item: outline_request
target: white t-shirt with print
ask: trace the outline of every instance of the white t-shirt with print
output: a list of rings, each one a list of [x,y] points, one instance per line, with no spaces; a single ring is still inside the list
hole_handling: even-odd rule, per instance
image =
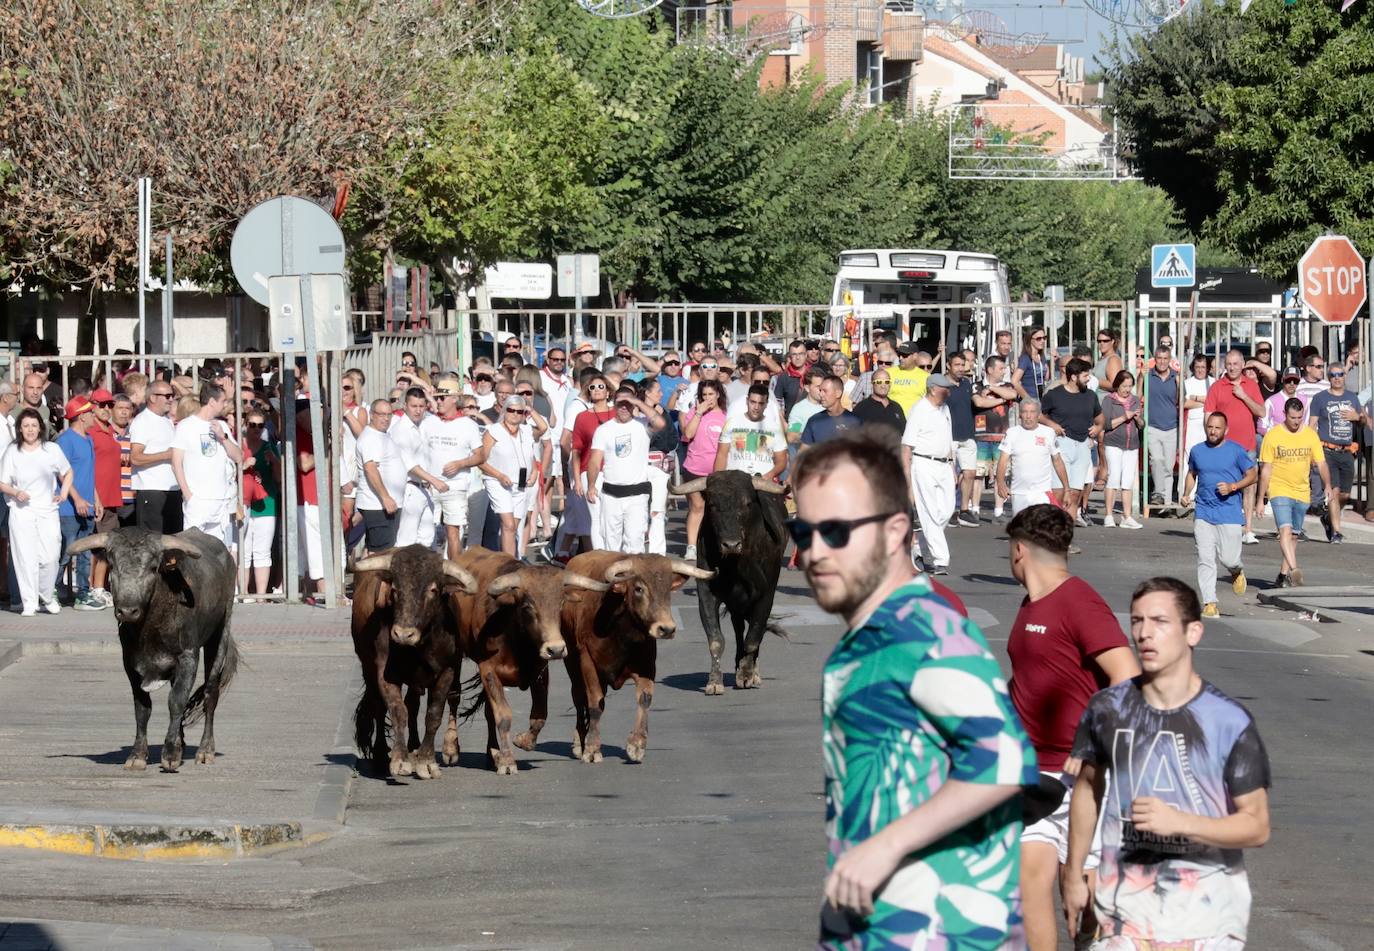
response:
[[[603,452],[602,474],[606,483],[621,485],[642,483],[647,479],[649,439],[645,426],[636,420],[623,423],[613,419],[599,425],[594,434],[591,443],[591,449]]]
[[[451,489],[467,490],[470,484],[470,473],[461,471],[453,476],[444,476],[444,467],[450,463],[470,457],[481,448],[483,441],[483,431],[472,419],[462,413],[450,419],[444,419],[435,415],[429,415],[422,422],[420,429],[422,439],[427,449],[431,474],[448,483]]]
[[[1012,469],[1011,492],[1017,495],[1034,495],[1051,491],[1053,487],[1053,471],[1052,456],[1061,454],[1054,431],[1044,424],[1038,424],[1034,431],[1019,427],[1010,429],[1000,444],[1000,453],[1011,457]]]
[[[227,425],[223,420],[204,420],[194,414],[183,419],[176,425],[172,448],[182,450],[182,471],[191,494],[195,499],[222,500],[234,497],[236,493],[235,479],[236,467],[220,442],[213,435],[212,428],[219,431],[225,439],[231,438]]]
[[[787,445],[778,414],[766,410],[762,420],[755,422],[746,415],[730,415],[721,431],[719,444],[729,446],[726,465],[727,470],[748,472],[752,475],[764,475],[774,468],[773,455],[779,452],[786,452]]]

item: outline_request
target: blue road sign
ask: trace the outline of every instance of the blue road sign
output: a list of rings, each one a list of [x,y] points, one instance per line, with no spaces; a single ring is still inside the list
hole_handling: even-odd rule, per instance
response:
[[[1152,247],[1151,268],[1151,285],[1156,288],[1175,287],[1192,287],[1196,282],[1196,250],[1194,244],[1159,244]]]

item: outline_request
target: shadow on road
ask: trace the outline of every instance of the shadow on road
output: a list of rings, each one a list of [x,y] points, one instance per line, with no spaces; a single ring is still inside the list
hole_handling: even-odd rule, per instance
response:
[[[965,581],[976,582],[1016,587],[1020,584],[1013,577],[998,575],[997,576],[979,573],[970,573],[962,576]]]

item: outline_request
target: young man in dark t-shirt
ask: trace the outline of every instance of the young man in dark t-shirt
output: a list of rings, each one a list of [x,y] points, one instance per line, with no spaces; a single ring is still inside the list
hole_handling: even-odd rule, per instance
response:
[[[1091,697],[1099,690],[1137,675],[1140,669],[1113,612],[1092,587],[1069,572],[1067,558],[1073,535],[1073,523],[1067,511],[1045,503],[1021,510],[1008,525],[1012,574],[1028,591],[1011,628],[1008,649],[1012,674],[1010,689],[1012,702],[1034,745],[1043,785],[1059,790],[1073,786],[1072,766],[1068,764],[1077,728]],[[1066,794],[1056,810],[1023,829],[1021,883],[1027,944],[1031,951],[1055,951],[1058,931],[1053,898],[1060,866],[1068,856],[1069,801]]]
[[[1195,673],[1193,652],[1204,634],[1200,601],[1191,587],[1175,578],[1156,577],[1138,586],[1131,602],[1131,629],[1144,671],[1137,677],[1104,690],[1091,698],[1072,747],[1082,766],[1071,799],[1069,856],[1061,873],[1061,889],[1070,936],[1079,931],[1079,918],[1091,899],[1084,866],[1101,813],[1101,848],[1095,898],[1100,947],[1181,947],[1239,951],[1246,942],[1251,896],[1241,850],[1265,845],[1270,832],[1268,792],[1272,777],[1266,751],[1249,711]]]
[[[1093,373],[1091,365],[1077,357],[1066,363],[1063,384],[1046,391],[1042,399],[1041,420],[1056,432],[1058,445],[1068,475],[1069,485],[1065,487],[1064,504],[1079,526],[1086,527],[1088,523],[1080,511],[1082,496],[1081,487],[1088,483],[1092,468],[1091,445],[1102,430],[1102,411],[1097,396],[1088,386]]]
[[[994,354],[984,361],[984,383],[978,394],[983,399],[979,401],[979,410],[974,417],[974,438],[976,449],[975,482],[972,495],[975,500],[981,500],[984,483],[988,480],[994,480],[994,499],[993,520],[1000,523],[1004,518],[1004,500],[997,495],[994,478],[999,455],[1000,445],[1008,430],[1012,411],[1018,397],[1015,389],[1007,379],[1009,368],[1004,357]]]
[[[855,405],[853,411],[863,424],[875,424],[887,426],[899,435],[904,431],[906,422],[905,415],[900,405],[890,398],[891,379],[888,371],[884,367],[880,367],[871,374],[870,383],[873,393]]]
[[[843,407],[843,381],[837,377],[831,376],[823,379],[820,384],[819,399],[822,411],[810,417],[803,429],[801,436],[801,446],[808,446],[823,442],[847,430],[859,427],[862,423],[859,417]]]

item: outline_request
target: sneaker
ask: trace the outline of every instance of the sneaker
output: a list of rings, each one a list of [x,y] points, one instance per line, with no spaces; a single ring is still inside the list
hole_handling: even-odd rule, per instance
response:
[[[965,510],[959,514],[957,518],[958,524],[967,527],[977,527],[980,523],[978,516],[973,512]]]
[[[1304,583],[1304,577],[1301,569],[1295,567],[1290,574],[1290,582],[1291,586],[1302,586]]]
[[[1294,532],[1294,539],[1299,542],[1305,542],[1309,540],[1304,528]]]
[[[1140,523],[1132,516],[1127,516],[1121,523],[1120,527],[1127,529],[1136,530],[1143,529],[1144,526]]]
[[[1116,523],[1113,515],[1109,514],[1104,516],[1103,521],[1103,527],[1108,528],[1116,528]]]
[[[1155,493],[1150,496],[1149,503],[1152,506],[1161,508],[1165,506],[1165,500],[1162,494]]]
[[[1249,545],[1255,545],[1259,543],[1257,536],[1252,532],[1245,532],[1242,537],[1242,544]]]
[[[949,573],[948,566],[939,565],[935,565],[929,573],[933,576],[947,576]]]
[[[43,609],[47,611],[47,613],[54,615],[59,614],[61,610],[61,607],[55,596],[43,605]]]
[[[1344,542],[1344,535],[1340,532],[1332,532],[1329,539],[1331,544],[1340,544]]]
[[[995,510],[993,516],[993,522],[996,524],[1005,524],[1007,517],[1004,510]]]
[[[1281,571],[1276,578],[1274,587],[1279,588],[1288,588],[1293,586],[1292,582],[1288,574]]]
[[[21,617],[32,617],[36,616],[38,612],[34,609],[22,610],[21,608]]]
[[[1232,587],[1233,593],[1237,596],[1242,596],[1247,592],[1248,583],[1243,569],[1239,569],[1232,573]]]
[[[1320,516],[1320,523],[1326,535],[1328,542],[1331,542],[1333,535],[1333,529],[1330,517],[1329,512],[1323,511]]]
[[[926,566],[920,553],[918,545],[913,545],[911,551],[911,559],[913,567],[916,571],[922,573],[926,572]]]
[[[102,599],[89,593],[78,596],[73,603],[74,609],[80,611],[97,611],[104,610],[106,607]]]
[[[1202,613],[1202,617],[1207,618],[1215,618],[1220,616],[1218,606],[1216,602],[1208,602],[1203,606]]]
[[[683,556],[684,560],[693,561],[696,559],[697,553],[696,545],[686,545]]]
[[[114,602],[113,597],[108,589],[93,589],[92,592],[98,595],[106,607],[113,607]]]
[[[1068,549],[1067,553],[1070,555],[1077,555],[1082,553],[1082,550],[1079,546],[1071,544]]]
[[[1076,526],[1084,528],[1090,527],[1090,524],[1082,512],[1081,512],[1075,516],[1074,522]]]

